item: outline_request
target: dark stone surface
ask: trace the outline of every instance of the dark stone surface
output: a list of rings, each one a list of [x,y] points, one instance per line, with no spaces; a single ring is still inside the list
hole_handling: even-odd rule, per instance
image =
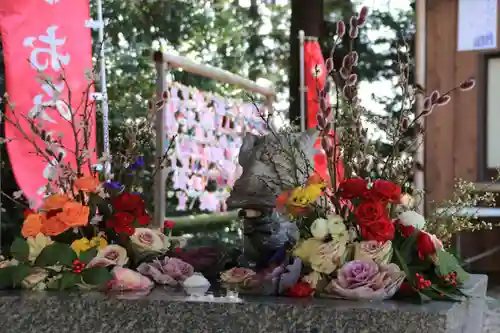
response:
[[[228,302],[206,302],[194,301],[184,296],[170,294],[159,288],[146,296],[131,295],[118,297],[94,292],[66,293],[5,292],[0,294],[0,333],[167,333],[224,333],[228,332],[269,333],[290,333],[294,332],[307,333],[412,333],[416,332],[421,333],[477,333],[481,332],[483,310],[477,299],[461,303],[436,302],[424,305],[416,305],[394,302],[355,302],[320,299],[304,299],[249,297],[240,303]],[[474,275],[471,279],[468,293],[483,297],[486,290],[487,277],[483,275]]]

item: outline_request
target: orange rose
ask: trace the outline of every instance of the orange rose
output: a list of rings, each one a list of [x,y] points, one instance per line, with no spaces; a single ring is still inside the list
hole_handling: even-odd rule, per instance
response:
[[[45,221],[46,221],[46,217],[44,214],[40,213],[34,213],[27,216],[23,224],[21,233],[23,237],[27,238],[30,237],[34,237],[39,233],[41,232],[42,226]]]
[[[61,234],[69,229],[70,227],[63,222],[58,216],[60,213],[48,219],[43,223],[41,231],[45,236],[56,236]]]
[[[74,183],[75,188],[79,191],[88,192],[94,192],[96,191],[99,184],[99,180],[92,176],[85,176],[77,179]]]
[[[54,194],[44,199],[42,208],[44,211],[57,210],[62,209],[64,205],[70,201],[72,200],[68,197],[69,196],[58,194]]]
[[[90,211],[89,207],[83,205],[78,202],[68,202],[63,206],[63,211],[57,214],[58,218],[69,227],[74,227],[87,226],[88,222]]]

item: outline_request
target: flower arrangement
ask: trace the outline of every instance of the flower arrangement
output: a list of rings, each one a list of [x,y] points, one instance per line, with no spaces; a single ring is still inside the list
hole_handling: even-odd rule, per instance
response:
[[[134,267],[145,258],[165,255],[173,244],[163,232],[147,228],[150,221],[149,215],[139,194],[130,193],[107,182],[99,182],[93,175],[76,178],[74,184],[76,193],[84,194],[73,196],[63,192],[50,195],[45,198],[41,207],[36,211],[27,212],[21,231],[22,238],[16,238],[10,249],[12,259],[2,263],[0,270],[0,287],[7,288],[27,285],[35,289],[67,289],[75,287],[101,287],[108,284],[115,289],[123,283],[123,278],[137,276],[127,270],[127,266]],[[140,285],[149,288],[153,285],[149,279],[143,277],[138,280]]]
[[[81,109],[64,102],[72,116],[66,119],[73,131],[75,148],[66,147],[61,137],[46,129],[38,115],[22,118],[16,113],[14,104],[5,96],[4,100],[11,112],[2,115],[6,122],[10,122],[31,145],[35,154],[49,163],[47,185],[43,188],[44,198],[39,206],[29,200],[19,237],[15,239],[8,252],[0,259],[0,289],[25,288],[34,290],[57,289],[93,289],[117,291],[148,291],[154,286],[154,282],[173,285],[173,281],[181,282],[194,274],[192,267],[179,259],[166,257],[186,243],[182,238],[170,236],[173,222],[166,221],[163,230],[152,229],[150,215],[141,194],[141,189],[133,183],[148,168],[142,156],[130,156],[126,159],[120,156],[119,174],[115,176],[105,167],[111,158],[104,156],[98,159],[90,148],[93,106],[89,95],[94,82],[90,81]],[[6,197],[23,205],[20,192],[12,196],[2,193]],[[64,75],[55,80],[44,79],[47,84],[53,85],[65,80]],[[57,152],[65,150],[70,156],[70,162]],[[27,122],[31,130],[29,134],[21,122]],[[155,174],[155,169],[147,171]]]
[[[418,298],[422,301],[437,300],[460,300],[464,295],[460,288],[469,276],[455,257],[446,251],[438,237],[427,231],[426,219],[410,207],[409,200],[418,194],[413,191],[408,175],[414,164],[411,156],[421,143],[420,136],[424,131],[420,120],[449,102],[452,91],[467,91],[474,87],[474,79],[468,79],[446,93],[433,92],[423,97],[423,104],[417,115],[413,114],[413,106],[417,96],[427,94],[422,86],[412,89],[408,82],[409,64],[401,64],[402,71],[399,84],[403,93],[402,108],[396,119],[387,124],[387,141],[392,150],[388,156],[377,155],[377,142],[369,137],[363,124],[368,121],[357,95],[357,75],[354,70],[359,61],[359,54],[351,49],[344,56],[340,66],[336,68],[333,58],[335,48],[346,35],[352,41],[358,38],[359,31],[367,19],[367,9],[363,8],[358,15],[351,17],[348,30],[344,21],[338,22],[332,57],[326,60],[325,66],[334,88],[333,94],[319,90],[318,136],[327,159],[329,179],[322,178],[307,159],[302,163],[290,161],[291,166],[309,163],[306,169],[295,168],[296,175],[310,175],[306,184],[299,183],[277,195],[275,210],[287,215],[298,227],[300,234],[299,242],[288,252],[288,256],[300,261],[300,266],[288,280],[286,289],[275,293],[298,297],[318,296],[356,300],[381,300],[397,296]],[[234,285],[243,290],[251,286],[256,276],[281,279],[268,272],[258,272],[248,268],[234,268],[223,273],[220,278],[224,283]],[[287,152],[285,156],[302,156],[294,152]],[[277,267],[289,265],[287,259]],[[286,270],[289,275],[294,271]]]

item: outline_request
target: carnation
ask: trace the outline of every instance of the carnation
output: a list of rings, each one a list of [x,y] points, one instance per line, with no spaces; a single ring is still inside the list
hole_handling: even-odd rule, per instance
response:
[[[411,226],[417,229],[423,229],[425,226],[425,218],[420,214],[414,211],[406,211],[400,214],[399,214],[398,218],[401,224],[405,226]]]

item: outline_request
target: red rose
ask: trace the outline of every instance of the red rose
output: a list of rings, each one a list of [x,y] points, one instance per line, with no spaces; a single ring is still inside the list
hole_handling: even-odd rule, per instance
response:
[[[373,185],[370,191],[372,197],[376,200],[382,200],[387,201],[393,203],[399,203],[401,196],[401,188],[395,184],[391,181],[378,179],[373,182]]]
[[[368,185],[367,181],[361,178],[350,178],[345,180],[339,184],[339,191],[341,198],[348,199],[358,198],[363,197],[365,193],[368,189]]]
[[[167,229],[173,229],[175,224],[175,222],[168,220],[167,219],[164,223],[164,228]]]
[[[355,211],[355,215],[358,221],[358,224],[368,223],[381,220],[382,219],[387,219],[388,217],[386,207],[382,203],[376,202],[362,202],[357,206]]]
[[[395,222],[398,228],[398,229],[403,236],[403,237],[407,238],[411,236],[415,231],[416,230],[415,227],[414,227],[410,225],[409,226],[403,225],[399,220]]]
[[[372,241],[385,242],[389,240],[393,240],[394,236],[395,229],[394,225],[390,219],[383,218],[377,221],[367,222],[360,224],[360,231],[361,235],[364,240]]]
[[[287,289],[286,294],[287,296],[292,297],[307,297],[312,296],[315,291],[315,289],[311,287],[309,283],[301,281],[298,281],[294,286]]]
[[[132,214],[125,212],[118,212],[113,215],[113,219],[116,223],[118,225],[132,225],[134,221],[134,217]]]
[[[137,219],[137,220],[140,226],[141,225],[148,225],[150,222],[150,216],[146,214],[146,215],[139,216]]]
[[[425,232],[421,231],[420,231],[417,236],[416,243],[417,251],[420,259],[422,260],[427,256],[432,255],[436,253],[436,247],[431,235]]]
[[[115,232],[116,232],[119,234],[124,234],[128,236],[132,236],[135,232],[135,228],[133,226],[129,225],[118,225],[114,227]]]
[[[112,199],[112,205],[115,211],[119,211],[130,212],[134,213],[134,215],[144,215],[145,207],[144,202],[140,196],[136,194],[133,194],[125,192],[113,198]]]
[[[135,229],[133,225],[135,219],[134,216],[129,213],[125,212],[116,212],[106,223],[107,228],[113,229],[116,233],[123,234],[131,235],[134,233]]]

